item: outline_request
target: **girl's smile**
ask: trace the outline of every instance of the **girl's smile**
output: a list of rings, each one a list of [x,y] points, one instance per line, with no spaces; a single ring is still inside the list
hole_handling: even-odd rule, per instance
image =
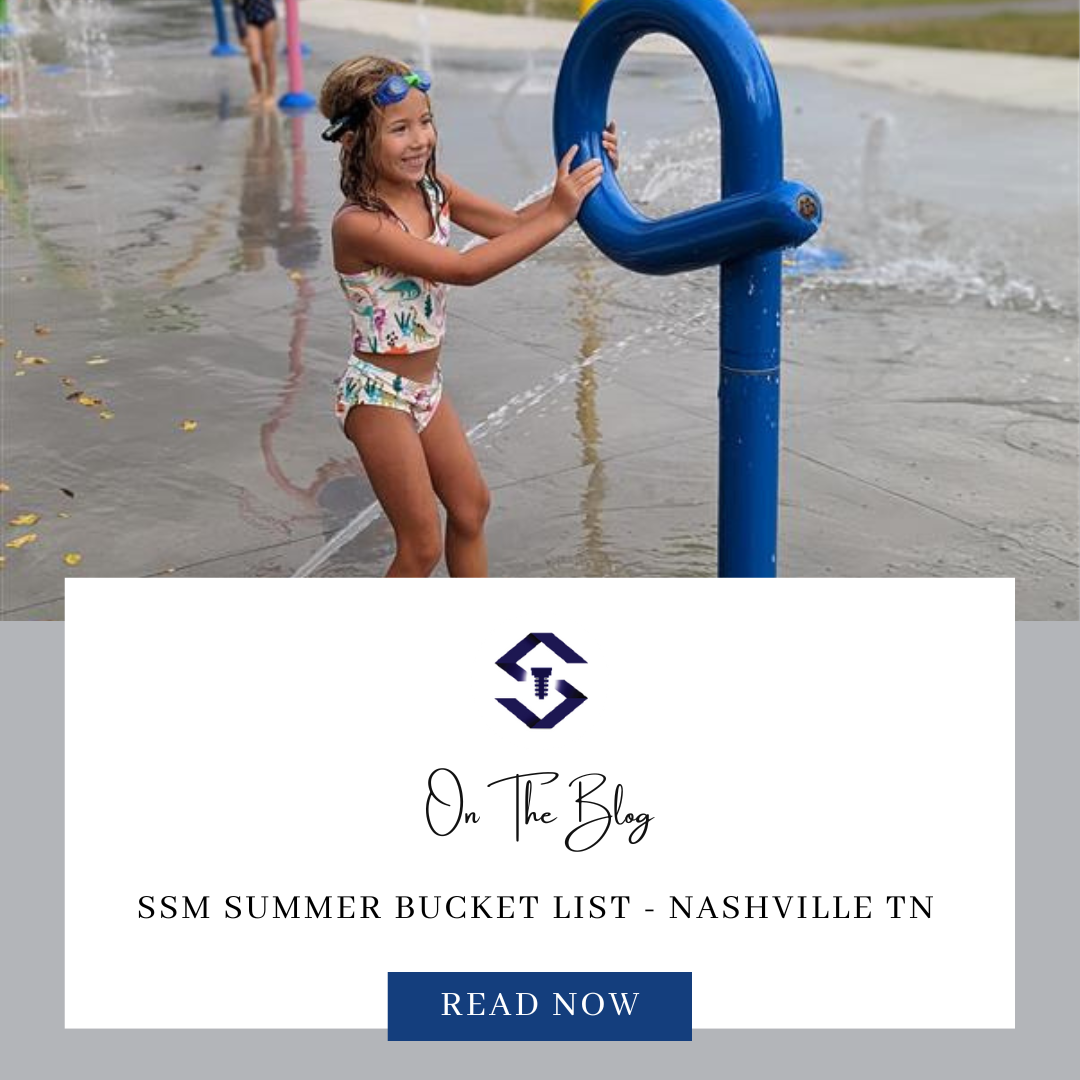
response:
[[[427,95],[414,87],[401,102],[385,107],[379,129],[377,158],[379,171],[384,182],[413,185],[424,177],[430,156],[436,145],[437,136]]]

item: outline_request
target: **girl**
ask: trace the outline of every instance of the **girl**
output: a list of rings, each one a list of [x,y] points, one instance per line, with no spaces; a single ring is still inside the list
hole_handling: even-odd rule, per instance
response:
[[[396,537],[396,552],[387,576],[428,576],[444,552],[437,502],[446,508],[445,557],[451,576],[486,576],[487,556],[483,527],[491,499],[454,408],[443,388],[439,358],[445,327],[446,285],[474,285],[508,269],[556,238],[576,217],[583,200],[601,181],[603,163],[595,158],[570,171],[576,145],[560,161],[552,193],[515,212],[471,192],[436,169],[436,132],[428,96],[431,77],[390,59],[368,56],[342,63],[329,74],[320,94],[320,110],[332,122],[322,137],[341,143],[341,187],[346,199],[332,223],[334,263],[353,318],[352,356],[338,386],[336,415],[354,446]],[[491,241],[464,254],[447,247],[451,220]],[[603,147],[616,168],[617,145],[613,124],[602,135]]]
[[[261,105],[268,108],[274,104],[276,93],[276,13],[273,0],[233,0],[233,9],[238,35],[247,53],[254,91],[249,101],[250,106]]]

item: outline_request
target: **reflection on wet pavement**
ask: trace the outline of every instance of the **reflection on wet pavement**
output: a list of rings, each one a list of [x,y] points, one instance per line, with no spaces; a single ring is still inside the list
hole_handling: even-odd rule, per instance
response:
[[[334,152],[319,140],[320,119],[245,112],[245,64],[209,57],[213,20],[196,0],[45,0],[24,6],[32,31],[17,40],[14,107],[3,116],[3,484],[2,603],[6,618],[61,617],[65,575],[377,575],[386,567],[393,539],[329,406],[349,337],[324,231],[339,200]],[[828,219],[820,241],[848,256],[841,270],[789,275],[785,288],[781,572],[790,575],[1015,575],[1019,618],[1076,618],[1076,133],[1068,118],[998,111],[861,87],[858,96],[827,76],[784,73],[789,169],[823,191]],[[715,571],[717,276],[713,271],[646,279],[613,267],[574,229],[536,258],[476,290],[454,289],[444,368],[496,500],[489,531],[493,573],[504,575],[710,575]],[[550,108],[558,57],[434,52],[441,164],[461,183],[513,205],[551,179]],[[610,105],[623,133],[622,184],[644,212],[657,217],[716,198],[719,151],[715,107],[693,63],[655,55],[626,62]],[[340,59],[380,43],[312,31],[311,87]]]

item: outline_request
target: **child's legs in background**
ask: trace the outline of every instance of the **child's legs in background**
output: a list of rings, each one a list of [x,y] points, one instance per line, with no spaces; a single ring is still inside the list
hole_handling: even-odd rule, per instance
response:
[[[264,95],[272,100],[276,97],[277,69],[277,59],[276,34],[277,22],[275,18],[265,24],[260,30],[263,60],[265,67]]]
[[[254,98],[258,99],[264,97],[263,70],[262,39],[260,29],[247,23],[242,40],[249,62],[249,67],[255,90]]]
[[[487,554],[484,524],[490,504],[490,494],[449,396],[444,391],[436,411],[420,436],[433,489],[448,512],[445,548],[448,570],[455,577],[487,577]]]
[[[357,448],[369,480],[395,534],[397,551],[386,576],[428,576],[435,569],[442,554],[441,526],[436,499],[423,447],[411,416],[404,411],[376,405],[356,405],[350,410],[345,423],[345,433]]]

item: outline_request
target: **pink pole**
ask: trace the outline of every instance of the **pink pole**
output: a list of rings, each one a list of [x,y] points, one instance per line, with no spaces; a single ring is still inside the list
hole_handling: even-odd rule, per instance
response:
[[[304,110],[312,108],[315,104],[314,97],[304,91],[299,19],[298,0],[285,0],[286,16],[286,43],[289,91],[279,100],[279,106],[284,109]]]

